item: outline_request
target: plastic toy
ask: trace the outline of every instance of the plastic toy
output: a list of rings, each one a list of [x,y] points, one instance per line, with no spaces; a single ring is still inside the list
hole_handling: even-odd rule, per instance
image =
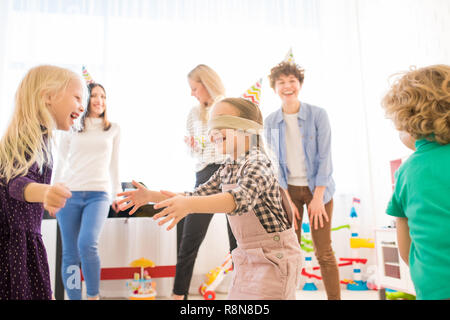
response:
[[[375,246],[374,240],[369,238],[359,238],[359,219],[355,207],[360,203],[360,199],[354,197],[350,214],[350,223],[345,225],[339,226],[331,229],[333,232],[347,227],[351,231],[350,246],[352,250],[352,258],[339,258],[340,262],[337,267],[349,266],[353,265],[353,279],[344,279],[339,282],[346,285],[348,290],[369,290],[366,281],[362,281],[361,274],[361,265],[366,263],[368,259],[359,259],[359,248],[374,248]],[[309,224],[304,222],[302,225],[303,233],[301,241],[301,246],[305,252],[305,266],[302,270],[302,275],[307,277],[303,290],[311,291],[312,290],[318,290],[312,279],[321,279],[323,278],[312,273],[315,269],[319,271],[320,267],[312,267],[311,264],[312,257],[311,252],[314,251],[313,244],[311,240]]]
[[[316,291],[317,287],[311,278],[316,278],[318,277],[312,274],[313,267],[312,266],[312,252],[314,251],[313,247],[313,243],[311,239],[311,236],[309,223],[302,223],[302,230],[303,232],[301,244],[302,249],[305,251],[304,259],[304,263],[305,267],[301,270],[303,275],[309,275],[303,287],[303,291]]]
[[[353,266],[353,280],[356,284],[348,284],[347,287],[348,290],[361,291],[370,290],[367,286],[367,282],[362,280],[361,271],[361,263],[357,260],[359,260],[359,248],[373,248],[375,247],[373,239],[367,239],[359,238],[359,227],[360,223],[356,208],[360,203],[360,199],[356,198],[353,198],[351,211],[350,214],[350,232],[351,230],[350,246],[352,250]]]
[[[394,290],[388,289],[386,289],[386,299],[391,300],[416,300],[416,296],[406,293]]]
[[[216,289],[223,280],[226,274],[233,270],[232,258],[231,253],[228,253],[222,265],[211,270],[206,274],[206,281],[200,285],[199,289],[199,293],[203,296],[205,300],[215,300],[216,295],[214,290]]]
[[[149,276],[147,271],[144,271],[144,268],[149,267],[155,267],[155,263],[153,261],[143,258],[131,262],[130,267],[141,267],[141,273],[134,273],[134,279],[127,282],[127,286],[130,291],[129,300],[156,300],[156,283],[152,281],[151,277]]]

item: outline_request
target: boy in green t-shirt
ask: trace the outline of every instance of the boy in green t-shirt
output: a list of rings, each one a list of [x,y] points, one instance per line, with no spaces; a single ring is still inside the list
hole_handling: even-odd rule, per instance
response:
[[[387,116],[392,119],[396,127],[401,133],[400,137],[403,143],[415,151],[397,171],[395,189],[387,208],[387,214],[397,217],[396,221],[398,244],[401,257],[409,266],[418,299],[450,299],[450,293],[450,65],[436,65],[410,71],[397,80],[382,101]]]

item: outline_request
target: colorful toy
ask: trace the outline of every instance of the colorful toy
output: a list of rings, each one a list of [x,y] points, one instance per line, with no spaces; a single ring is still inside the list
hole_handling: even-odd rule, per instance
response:
[[[350,242],[350,246],[352,250],[352,258],[339,258],[340,262],[337,267],[349,266],[353,266],[353,280],[346,279],[339,281],[343,284],[346,284],[348,290],[369,290],[366,281],[362,281],[361,272],[361,265],[366,263],[368,259],[359,259],[359,248],[375,248],[374,240],[370,238],[359,238],[359,219],[355,208],[360,203],[360,199],[356,198],[353,198],[349,224],[336,227],[330,230],[335,231],[345,228],[350,229],[351,233]],[[305,236],[302,235],[301,242],[302,242],[301,247],[306,252],[305,257],[305,266],[302,270],[302,275],[307,277],[308,279],[305,284],[303,290],[318,290],[312,280],[314,278],[320,280],[323,278],[312,273],[315,269],[319,271],[320,267],[311,267],[311,261],[313,248],[309,233],[310,232],[308,223],[303,223],[302,226],[303,232]]]
[[[257,105],[259,107],[260,102],[261,90],[262,78],[259,80],[247,90],[247,91],[243,93],[241,97],[250,101]]]
[[[205,300],[215,300],[216,295],[214,291],[223,280],[226,274],[233,270],[232,258],[231,253],[228,253],[222,265],[211,270],[206,274],[206,281],[200,285],[199,289],[199,293],[203,296]]]
[[[348,284],[347,287],[348,290],[360,291],[369,290],[367,286],[367,282],[362,280],[361,271],[361,263],[357,260],[359,260],[359,248],[374,248],[374,239],[365,239],[359,238],[359,218],[357,212],[355,208],[360,204],[360,199],[356,198],[353,198],[351,211],[350,214],[350,228],[351,232],[350,245],[352,249],[353,263],[353,281],[357,284]]]
[[[303,287],[303,291],[315,291],[318,289],[312,279],[315,277],[312,273],[313,268],[312,265],[312,252],[314,251],[311,236],[309,223],[302,223],[302,230],[303,232],[301,244],[302,249],[305,251],[304,260],[304,264],[305,266],[302,271],[304,275],[309,274],[308,278]]]
[[[134,273],[134,279],[127,282],[127,286],[130,291],[129,300],[156,300],[156,283],[151,281],[152,280],[147,271],[144,271],[144,268],[151,267],[156,267],[153,261],[143,258],[131,262],[130,267],[141,267],[141,273]]]
[[[416,296],[406,293],[390,289],[386,289],[386,294],[385,292],[386,298],[386,299],[391,300],[416,300]]]
[[[200,148],[200,149],[204,149],[206,148],[206,144],[207,138],[204,136],[194,136],[193,138],[194,142],[194,146]]]

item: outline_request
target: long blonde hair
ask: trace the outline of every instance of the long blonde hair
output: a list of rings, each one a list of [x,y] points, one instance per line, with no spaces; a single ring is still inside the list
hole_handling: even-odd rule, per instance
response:
[[[45,102],[45,95],[52,94],[60,94],[66,89],[70,81],[75,79],[81,81],[80,77],[76,73],[64,68],[48,65],[42,65],[30,69],[21,82],[16,92],[15,99],[15,107],[11,121],[4,135],[0,141],[0,178],[7,183],[12,179],[18,176],[25,176],[30,168],[35,162],[41,170],[46,162],[51,161],[50,143],[56,123],[50,111]]]
[[[434,140],[441,144],[446,144],[450,143],[450,65],[433,65],[432,66],[416,69],[414,68],[408,72],[402,73],[400,78],[396,79],[392,86],[385,96],[382,101],[382,105],[385,110],[387,117],[392,119],[397,130],[407,132],[416,139],[421,139],[426,138],[430,140]]]
[[[213,104],[225,96],[225,89],[223,84],[219,76],[212,68],[208,66],[203,64],[199,64],[192,70],[188,74],[188,78],[194,81],[199,82],[204,86],[213,100]],[[210,108],[207,109],[207,107],[211,107],[212,104],[207,106],[198,106],[199,110],[200,118],[203,123],[207,123]]]

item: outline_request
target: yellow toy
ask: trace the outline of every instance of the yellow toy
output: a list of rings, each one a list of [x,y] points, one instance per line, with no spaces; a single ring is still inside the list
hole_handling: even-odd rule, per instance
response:
[[[135,272],[133,280],[127,282],[127,286],[130,290],[129,300],[156,300],[156,283],[151,281],[152,280],[147,271],[144,271],[144,268],[149,267],[155,267],[155,263],[153,261],[143,258],[131,262],[130,267],[140,267],[141,269],[140,274]]]
[[[215,300],[215,291],[214,291],[217,287],[222,281],[226,274],[233,269],[232,260],[231,254],[229,252],[222,265],[211,270],[206,274],[206,280],[199,288],[199,293],[203,296],[205,300]]]
[[[370,238],[365,239],[363,238],[359,238],[354,237],[350,238],[350,246],[352,249],[365,248],[375,248],[375,244],[374,239]]]

